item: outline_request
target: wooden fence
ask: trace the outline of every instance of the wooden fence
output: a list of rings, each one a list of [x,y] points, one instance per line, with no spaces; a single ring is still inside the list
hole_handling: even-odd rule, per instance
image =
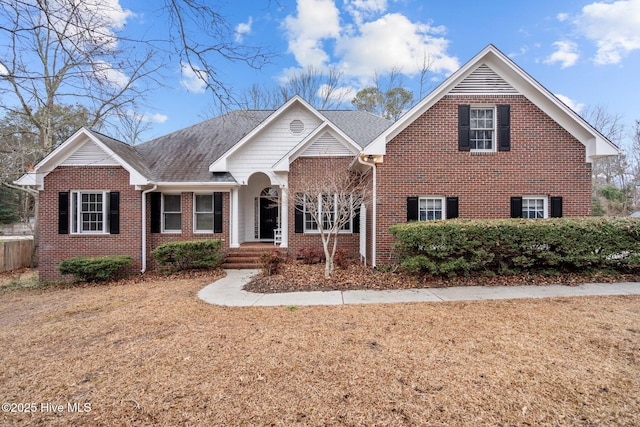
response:
[[[33,239],[20,239],[18,240],[0,240],[0,272],[8,271],[21,268],[29,267],[30,265],[34,242]]]

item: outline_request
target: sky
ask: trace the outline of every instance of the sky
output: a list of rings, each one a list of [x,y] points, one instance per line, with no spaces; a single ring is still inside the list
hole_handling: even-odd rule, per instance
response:
[[[343,73],[343,90],[351,94],[371,84],[374,73],[383,75],[393,69],[401,69],[403,86],[413,91],[417,102],[419,90],[419,71],[425,55],[431,60],[428,89],[433,88],[489,44],[493,44],[550,91],[579,113],[590,107],[602,106],[609,114],[620,115],[629,135],[635,120],[640,120],[640,0],[483,0],[225,0],[212,2],[234,30],[236,42],[267,47],[276,54],[263,69],[254,70],[241,63],[218,62],[218,78],[239,94],[253,84],[275,85],[294,70],[311,66],[322,70],[333,66]],[[211,96],[195,76],[177,61],[163,70],[163,87],[148,92],[143,113],[152,125],[147,137],[159,136],[201,121],[214,113]],[[154,24],[157,11],[153,3],[134,0],[102,0],[116,5],[112,31],[151,35],[163,29]],[[343,108],[352,108],[348,102]]]

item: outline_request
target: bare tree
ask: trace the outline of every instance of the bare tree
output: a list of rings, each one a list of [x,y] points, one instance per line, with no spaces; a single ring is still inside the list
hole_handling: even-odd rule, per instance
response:
[[[340,233],[351,225],[354,213],[360,209],[361,205],[371,199],[370,179],[368,169],[367,172],[352,171],[334,173],[328,170],[324,176],[306,179],[297,187],[294,202],[297,210],[303,212],[305,221],[315,230],[317,230],[321,238],[325,257],[325,278],[331,278],[335,271],[334,258],[338,244]]]
[[[313,106],[318,109],[330,109],[340,105],[346,100],[348,93],[341,85],[343,73],[336,68],[332,67],[325,71],[311,66],[304,69],[295,71],[279,86],[282,99],[286,100],[297,94],[303,98]]]
[[[426,95],[427,85],[427,77],[431,70],[434,61],[426,51],[423,54],[422,64],[420,64],[419,73],[419,99],[422,99]]]

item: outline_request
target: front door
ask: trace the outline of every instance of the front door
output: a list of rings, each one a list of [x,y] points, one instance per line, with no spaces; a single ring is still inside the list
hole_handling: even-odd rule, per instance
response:
[[[278,206],[272,199],[264,197],[260,197],[260,238],[261,240],[265,239],[272,240],[274,239],[274,231],[277,227]]]

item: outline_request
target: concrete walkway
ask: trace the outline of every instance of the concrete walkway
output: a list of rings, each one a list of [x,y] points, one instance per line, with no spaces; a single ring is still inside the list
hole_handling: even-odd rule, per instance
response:
[[[242,288],[259,270],[226,270],[227,276],[203,288],[198,294],[199,298],[211,304],[226,306],[290,306],[393,303],[487,300],[573,296],[595,296],[640,294],[640,282],[613,283],[595,283],[576,286],[553,285],[537,286],[500,286],[490,287],[476,286],[379,291],[369,290],[300,292],[265,294],[246,292]]]

